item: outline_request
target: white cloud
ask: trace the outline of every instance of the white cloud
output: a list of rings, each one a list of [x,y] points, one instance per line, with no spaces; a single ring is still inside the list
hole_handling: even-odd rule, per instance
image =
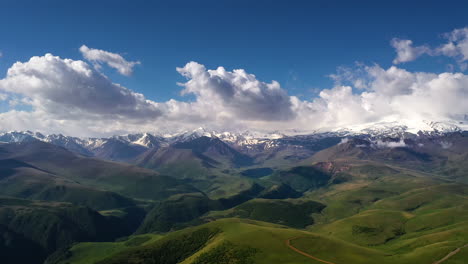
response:
[[[451,32],[446,34],[446,38],[450,41],[439,48],[440,52],[444,55],[452,57],[459,57],[460,60],[464,61],[468,60],[468,27],[456,29]]]
[[[319,95],[319,98],[309,103],[311,109],[315,109],[315,111],[306,112],[302,113],[302,117],[306,120],[310,119],[315,116],[313,123],[309,121],[309,125],[316,125],[317,128],[324,127],[336,127],[348,125],[354,122],[365,122],[372,121],[373,114],[371,113],[364,107],[363,97],[358,94],[354,94],[351,86],[338,86],[331,89],[322,90]],[[303,122],[307,123],[308,121]]]
[[[107,136],[118,134],[123,134],[131,132],[150,131],[154,131],[155,126],[148,122],[131,122],[131,120],[125,120],[119,119],[115,120],[99,119],[94,118],[72,119],[59,119],[54,116],[51,116],[49,113],[37,110],[31,112],[27,111],[10,110],[10,111],[4,113],[0,113],[0,122],[2,131],[22,130],[27,130],[38,131],[44,133],[61,133],[66,135],[79,136],[98,136],[96,137]]]
[[[412,61],[425,54],[431,56],[445,56],[454,58],[458,63],[460,70],[465,71],[468,67],[468,50],[468,27],[460,28],[444,34],[445,39],[447,39],[447,42],[435,48],[431,48],[427,45],[417,46],[413,46],[413,40],[405,40],[394,38],[391,42],[391,46],[394,47],[397,53],[397,57],[393,60],[393,64],[397,64]]]
[[[443,149],[448,149],[452,147],[452,143],[451,142],[441,141],[440,144]]]
[[[337,144],[339,145],[344,144],[348,142],[349,140],[349,138],[347,137],[343,138],[342,138],[340,142],[340,143]]]
[[[329,115],[336,113],[333,119],[339,124],[347,118],[349,123],[364,123],[368,121],[392,120],[399,121],[403,119],[410,120],[462,120],[464,115],[468,110],[468,76],[461,73],[448,73],[436,74],[420,72],[413,73],[393,66],[386,70],[378,66],[366,67],[368,74],[366,81],[368,85],[366,91],[359,94],[353,94],[348,90],[348,94],[343,96],[340,90],[328,92],[335,94],[326,96],[329,98],[328,106],[324,111]],[[344,107],[330,107],[338,102],[342,104],[348,97],[348,101]],[[336,111],[340,108],[344,111]],[[343,118],[338,118],[341,114]]]
[[[355,74],[351,68],[343,72],[347,75],[334,74],[338,84],[331,88],[322,90],[316,99],[305,100],[289,95],[276,81],[264,82],[242,69],[229,71],[221,67],[211,70],[196,62],[190,62],[176,70],[187,78],[180,93],[193,95],[196,99],[191,102],[172,100],[161,102],[149,100],[145,96],[113,82],[85,61],[66,59],[47,54],[40,57],[32,57],[28,62],[18,62],[11,66],[5,78],[0,80],[0,91],[6,93],[19,102],[31,106],[31,111],[11,111],[0,114],[0,127],[5,130],[36,130],[46,133],[62,133],[81,136],[92,136],[161,130],[188,129],[203,126],[215,129],[228,129],[280,130],[295,129],[303,131],[324,130],[382,121],[406,121],[410,124],[427,120],[463,120],[468,111],[468,76],[461,73],[446,73],[438,74],[408,71],[395,66],[385,69],[377,65],[370,66],[358,65]]]
[[[0,81],[0,89],[7,92],[17,94],[29,99],[29,104],[39,111],[45,112],[60,119],[68,118],[87,118],[93,116],[100,119],[116,119],[120,118],[147,119],[154,119],[161,114],[158,105],[152,101],[146,100],[144,96],[112,82],[108,78],[91,67],[85,62],[62,58],[50,54],[40,57],[33,57],[27,62],[17,62],[9,69],[5,78]]]
[[[208,70],[202,65],[195,62],[189,62],[182,68],[177,68],[177,71],[189,80],[185,83],[180,85],[185,87],[181,94],[194,94],[197,99],[197,104],[209,106],[222,107],[216,110],[232,114],[237,117],[242,119],[271,121],[276,120],[287,120],[293,118],[294,114],[290,96],[288,96],[286,91],[281,88],[278,82],[274,81],[267,83],[257,80],[255,76],[241,69],[231,71],[226,71],[223,67],[219,67],[215,70]]]
[[[25,104],[31,107],[32,111],[11,111],[0,114],[2,129],[27,129],[47,132],[70,131],[75,135],[93,135],[105,133],[134,132],[155,130],[159,127],[176,128],[205,125],[210,126],[235,127],[244,123],[281,121],[292,119],[294,115],[291,99],[277,82],[265,83],[257,80],[254,75],[249,74],[242,70],[226,71],[221,67],[216,70],[207,70],[203,65],[193,62],[188,63],[185,67],[176,69],[189,79],[184,85],[183,94],[195,94],[196,102],[184,102],[173,100],[158,103],[147,99],[142,95],[113,82],[84,61],[65,59],[49,54],[45,55],[33,57],[28,62],[18,62],[11,66],[5,78],[0,80],[0,90],[15,95],[10,104]]]
[[[442,55],[455,58],[456,59],[461,70],[464,71],[468,68],[468,63],[465,62],[468,61],[468,27],[456,29],[449,33],[446,33],[445,36],[447,38],[448,42],[435,49],[434,53],[437,55]]]
[[[400,139],[400,141],[387,141],[377,140],[375,143],[378,148],[397,148],[406,147],[406,144],[403,139]]]
[[[92,63],[98,68],[100,68],[100,65],[104,63],[110,67],[115,69],[121,74],[127,76],[131,75],[133,72],[133,67],[141,63],[138,61],[128,61],[118,54],[102,50],[97,49],[89,48],[85,45],[82,45],[79,50],[82,54],[84,58]]]
[[[413,41],[409,40],[394,38],[391,42],[392,47],[394,47],[397,53],[397,57],[393,60],[393,63],[396,64],[412,61],[424,54],[429,54],[431,53],[431,49],[429,47],[425,46],[420,46],[414,47],[413,45]]]

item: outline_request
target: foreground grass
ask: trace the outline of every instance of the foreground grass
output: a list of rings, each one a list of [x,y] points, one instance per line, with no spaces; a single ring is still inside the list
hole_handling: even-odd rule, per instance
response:
[[[411,250],[397,254],[396,249],[389,246],[372,248],[361,246],[339,239],[332,238],[324,235],[273,224],[245,219],[230,218],[215,221],[207,224],[170,233],[163,237],[152,235],[145,235],[134,237],[127,241],[111,243],[83,243],[75,245],[71,250],[71,257],[61,262],[73,264],[86,263],[123,263],[117,261],[138,256],[151,255],[151,249],[165,248],[165,243],[186,238],[198,230],[204,229],[211,230],[219,230],[214,236],[205,241],[200,241],[201,247],[180,262],[182,264],[217,263],[217,259],[222,259],[226,263],[234,264],[253,263],[264,264],[279,263],[290,264],[321,263],[295,252],[286,245],[286,241],[292,238],[291,245],[298,249],[316,257],[334,263],[361,264],[368,263],[371,259],[373,263],[392,264],[431,263],[442,258],[447,254],[461,245],[455,241],[438,242],[418,245],[422,240],[413,240],[409,238],[400,241],[415,244]],[[462,263],[467,250],[463,249],[458,255],[452,257],[448,263]],[[146,236],[152,238],[139,245],[128,246],[128,241]],[[150,263],[141,258],[139,263]],[[143,254],[134,254],[139,252],[148,252]],[[179,262],[163,262],[175,264]],[[431,239],[426,236],[423,240]]]

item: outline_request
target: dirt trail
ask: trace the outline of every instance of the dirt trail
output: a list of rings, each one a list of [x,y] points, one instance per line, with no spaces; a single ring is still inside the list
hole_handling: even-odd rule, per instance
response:
[[[328,264],[335,264],[335,263],[327,261],[321,259],[311,255],[298,249],[291,245],[291,241],[299,237],[295,237],[293,238],[287,239],[285,242],[288,247],[298,253],[304,256],[317,261]]]
[[[443,258],[438,261],[437,261],[432,264],[440,264],[448,259],[459,252],[462,249],[468,247],[468,244],[465,245],[461,247],[456,249],[448,254]]]
[[[298,249],[291,245],[291,240],[297,239],[299,237],[292,237],[294,238],[287,239],[285,242],[288,247],[294,251],[304,256],[317,261],[328,264],[335,264],[335,263],[320,259],[305,252]],[[433,264],[440,264],[442,263],[459,252],[460,250],[464,248],[468,248],[468,244],[464,245],[465,246],[460,247],[449,253],[443,258],[437,261],[432,263]]]

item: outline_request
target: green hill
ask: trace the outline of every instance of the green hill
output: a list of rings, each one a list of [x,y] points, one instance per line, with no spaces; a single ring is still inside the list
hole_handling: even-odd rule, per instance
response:
[[[220,263],[238,264],[269,263],[320,263],[319,259],[334,263],[356,264],[373,262],[387,264],[432,263],[468,243],[468,185],[464,184],[465,138],[444,138],[460,144],[451,149],[435,148],[441,142],[428,142],[416,150],[401,148],[378,148],[358,139],[321,150],[313,157],[285,167],[267,167],[262,164],[238,168],[241,157],[221,143],[200,141],[189,142],[164,150],[158,172],[125,164],[84,157],[46,143],[0,144],[0,194],[45,201],[34,201],[8,198],[0,199],[0,247],[9,261],[16,258],[23,263],[28,263],[27,257],[19,255],[22,249],[29,249],[35,257],[42,260],[49,255],[48,263],[168,263],[197,264]],[[445,263],[462,263],[467,251],[463,248]],[[175,177],[164,176],[161,170],[173,171]],[[67,201],[75,204],[60,203],[50,201]],[[58,245],[69,245],[65,249]]]
[[[299,192],[304,192],[311,189],[316,189],[327,185],[329,180],[330,180],[331,176],[323,171],[316,168],[312,166],[299,166],[284,170],[280,170],[270,176],[267,177],[268,180],[277,183],[285,184],[291,187],[295,190]]]
[[[248,186],[250,181],[243,177],[227,172],[231,169],[243,166],[248,166],[253,164],[253,160],[248,156],[239,152],[217,138],[201,137],[185,142],[180,142],[168,147],[150,149],[136,158],[134,163],[142,167],[152,169],[166,175],[170,175],[189,183],[199,189],[213,197],[218,197],[229,196],[243,189],[243,186]]]
[[[11,159],[0,160],[0,173],[3,177],[0,178],[0,195],[29,199],[65,202],[69,202],[80,205],[84,205],[97,210],[101,210],[125,207],[134,206],[135,202],[131,199],[118,194],[114,192],[106,191],[80,184],[75,181],[49,173],[26,163]]]
[[[60,248],[68,246],[75,242],[86,241],[111,241],[118,237],[127,235],[133,232],[125,221],[116,217],[106,217],[88,208],[65,203],[37,202],[26,200],[7,198],[0,198],[0,252],[2,256],[7,256],[7,261],[2,258],[2,263],[42,263],[45,257]]]
[[[71,188],[79,184],[88,188],[114,192],[131,198],[156,200],[166,198],[174,194],[194,192],[199,191],[190,185],[178,179],[160,174],[156,172],[127,164],[107,161],[82,156],[71,152],[63,148],[50,144],[37,141],[37,142],[0,144],[0,160],[9,160],[25,164],[21,170],[17,171],[9,165],[5,165],[2,169],[9,170],[7,176],[17,176],[22,178],[15,181],[16,186],[5,188],[7,191],[24,188],[32,195],[42,191],[42,188],[47,188],[49,184],[56,185],[53,181],[69,182],[68,187]],[[29,175],[33,175],[37,190],[31,190],[29,186],[18,186],[30,183]],[[51,193],[55,189],[49,189],[50,196],[60,196],[60,193]],[[113,197],[104,197],[110,193],[104,193],[102,198],[107,199]],[[24,196],[26,198],[41,198]],[[84,194],[84,187],[80,187]],[[119,199],[115,195],[113,199]],[[21,168],[21,165],[14,165]],[[14,171],[16,175],[11,175]]]
[[[245,218],[279,224],[299,228],[304,228],[315,223],[311,215],[313,213],[320,213],[325,206],[317,202],[301,200],[279,200],[255,199],[237,206],[230,210],[225,211],[213,212],[205,216],[204,219],[213,219],[234,217]]]
[[[57,263],[82,263],[86,260],[90,263],[154,263],[174,263],[190,264],[213,263],[266,263],[283,263],[287,264],[322,263],[298,253],[287,246],[288,239],[291,245],[305,253],[320,259],[335,263],[359,264],[370,263],[395,264],[430,263],[443,257],[449,252],[457,247],[461,243],[445,243],[444,247],[437,244],[421,245],[413,245],[411,249],[406,252],[398,252],[393,250],[380,248],[371,248],[355,245],[345,241],[327,236],[277,225],[249,220],[242,220],[233,218],[215,221],[204,225],[167,234],[164,238],[132,248],[124,247],[120,244],[118,250],[100,251],[99,256],[91,261],[93,256],[88,253],[96,252],[101,243],[94,243],[94,247],[87,244],[86,249],[80,244],[73,246],[69,251],[70,256]],[[174,246],[179,250],[167,258],[162,258],[162,249],[169,254]],[[191,246],[186,246],[189,241]]]
[[[199,218],[210,211],[219,210],[225,210],[246,202],[258,196],[262,192],[263,188],[255,183],[248,189],[230,197],[217,199],[212,199],[203,194],[197,193],[175,195],[157,204],[150,210],[141,226],[138,230],[138,233],[159,232],[166,232],[175,229],[179,229],[191,225],[198,224],[201,222]]]

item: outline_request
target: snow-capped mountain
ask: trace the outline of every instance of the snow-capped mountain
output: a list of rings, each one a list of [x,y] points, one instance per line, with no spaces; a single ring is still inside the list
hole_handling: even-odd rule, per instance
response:
[[[434,135],[468,130],[468,122],[440,121],[429,121],[423,120],[419,121],[411,120],[401,120],[397,122],[396,121],[380,122],[351,126],[334,130],[332,132],[344,135],[360,135],[364,134],[376,137],[380,137],[384,136],[389,137],[401,137],[406,134],[423,135]]]
[[[63,147],[77,153],[88,156],[92,156],[93,154],[91,150],[86,147],[86,141],[82,139],[75,137],[65,136],[61,134],[55,134],[44,136],[41,134],[42,137],[36,137],[36,139],[46,142],[51,143],[55,145]]]
[[[165,147],[176,143],[190,141],[204,136],[218,138],[241,152],[254,155],[262,152],[274,150],[278,151],[286,149],[306,149],[317,150],[329,145],[338,143],[342,138],[355,137],[370,138],[374,140],[385,138],[395,138],[399,139],[426,136],[435,136],[468,130],[468,125],[463,123],[422,121],[413,123],[403,122],[383,122],[354,126],[328,131],[314,131],[310,132],[290,131],[259,132],[255,131],[238,131],[234,132],[226,131],[217,131],[201,128],[173,133],[142,133],[114,136],[107,138],[82,138],[67,136],[59,134],[44,135],[38,132],[26,131],[13,131],[0,134],[0,142],[27,142],[38,140],[54,144],[84,155],[114,160],[130,160],[149,149]]]
[[[67,136],[60,134],[43,135],[41,133],[29,131],[13,131],[0,134],[0,142],[10,143],[23,142],[29,142],[37,140],[53,144],[86,156],[95,156],[101,158],[113,160],[127,160],[149,149],[162,147],[170,144],[175,140],[146,133],[133,134],[114,136],[107,138],[82,138]]]
[[[9,132],[0,134],[0,142],[6,142],[10,143],[19,142],[27,142],[37,140],[44,140],[45,136],[40,133],[36,132],[28,131],[11,131],[13,132]]]

